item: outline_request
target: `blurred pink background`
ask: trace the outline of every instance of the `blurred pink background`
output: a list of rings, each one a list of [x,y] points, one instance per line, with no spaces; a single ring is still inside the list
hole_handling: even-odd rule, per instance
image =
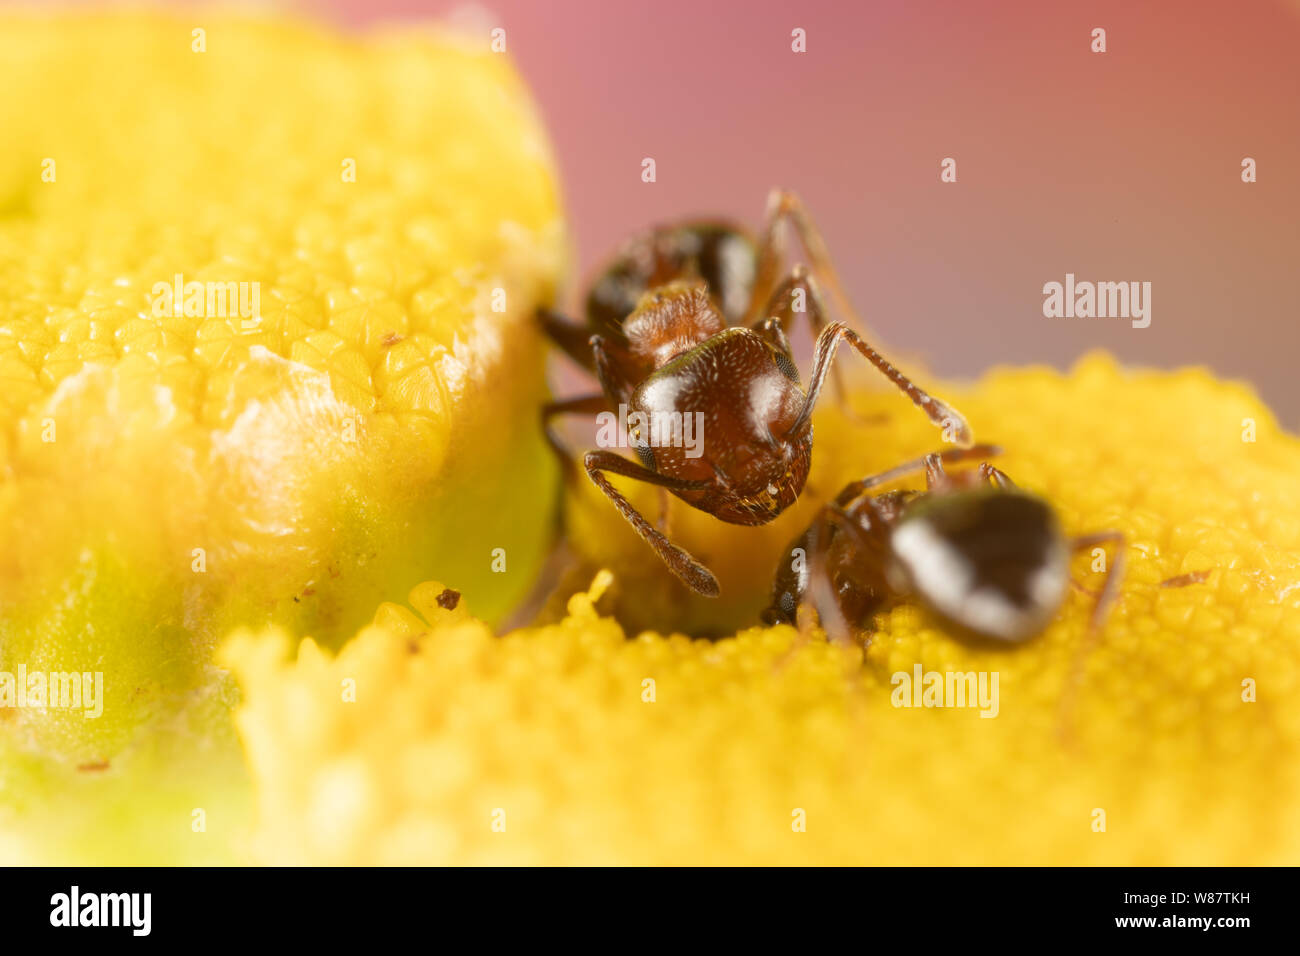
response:
[[[1129,362],[1165,366],[1206,363],[1221,375],[1251,380],[1290,427],[1300,426],[1300,308],[1300,3],[1266,0],[1191,2],[872,2],[497,0],[484,6],[507,32],[508,47],[535,90],[555,143],[584,274],[630,232],[653,221],[711,211],[757,222],[768,187],[781,184],[801,193],[819,220],[860,311],[891,348],[922,355],[941,373],[970,375],[999,362],[1068,364],[1087,349],[1105,347]],[[1069,272],[1083,281],[1151,281],[1152,325],[1135,330],[1126,319],[1044,318],[1042,285]],[[443,13],[462,4],[408,0],[325,0],[323,8],[351,24]],[[1241,182],[1241,160],[1248,155],[1258,163],[1258,183]],[[641,183],[641,159],[656,158],[657,183]],[[958,182],[941,183],[939,163],[956,158]],[[1092,28],[1107,30],[1107,53],[1090,52]],[[791,52],[791,30],[807,30],[807,53]]]

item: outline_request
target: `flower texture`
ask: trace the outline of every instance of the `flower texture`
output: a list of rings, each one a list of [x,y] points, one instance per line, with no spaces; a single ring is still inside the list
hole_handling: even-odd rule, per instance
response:
[[[215,643],[237,624],[274,622],[336,643],[355,633],[380,601],[399,599],[426,577],[455,574],[493,620],[526,593],[552,532],[551,516],[515,491],[521,481],[546,499],[558,473],[535,424],[545,392],[544,353],[532,313],[551,297],[568,255],[548,145],[522,82],[484,37],[415,28],[348,36],[277,15],[66,12],[0,14],[0,68],[13,94],[0,103],[0,444],[0,672],[103,673],[103,716],[50,707],[0,708],[0,832],[39,806],[63,821],[69,847],[87,847],[70,821],[133,802],[157,810],[169,785],[119,782],[133,764],[193,754],[191,769],[221,765],[225,778],[242,774],[228,715],[234,686],[210,661]],[[143,859],[168,858],[172,841],[156,827],[145,837],[120,839]],[[189,808],[213,805],[188,792],[176,797],[180,846],[192,847]],[[225,764],[206,750],[224,740],[232,746]],[[512,573],[491,572],[499,548]]]
[[[1300,519],[1293,494],[1300,449],[1246,387],[1218,382],[1205,371],[1131,372],[1096,354],[1065,375],[1044,369],[998,370],[973,387],[938,388],[969,415],[980,437],[1006,446],[999,464],[1025,488],[1050,499],[1069,533],[1116,528],[1129,540],[1123,591],[1094,647],[1087,648],[1087,621],[1101,576],[1087,552],[1071,568],[1080,585],[1041,637],[1001,650],[961,642],[911,602],[885,612],[865,652],[814,639],[796,648],[795,628],[746,626],[718,640],[628,632],[604,612],[622,606],[639,619],[689,619],[692,603],[679,588],[675,603],[637,600],[637,589],[661,587],[656,560],[607,507],[581,517],[593,527],[574,547],[615,569],[572,597],[558,622],[498,636],[465,609],[438,606],[439,582],[414,589],[410,609],[389,604],[337,656],[279,631],[242,632],[224,649],[247,694],[237,717],[257,791],[252,857],[270,862],[377,863],[1294,864],[1299,857],[1297,758],[1300,741]],[[855,392],[855,420],[829,409],[818,417],[815,484],[824,495],[852,475],[875,471],[934,446],[929,427],[894,394]],[[762,606],[771,572],[801,520],[776,529],[730,528],[680,511],[673,520],[685,539],[711,560],[736,608]],[[894,674],[997,672],[997,716],[985,720],[977,707],[896,707]]]

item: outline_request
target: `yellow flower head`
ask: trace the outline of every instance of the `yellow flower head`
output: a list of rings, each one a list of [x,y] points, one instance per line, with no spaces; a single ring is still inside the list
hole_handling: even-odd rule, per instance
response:
[[[107,698],[101,720],[30,708],[15,714],[23,733],[39,746],[77,763],[111,760],[147,721],[208,684],[211,648],[235,624],[271,620],[336,642],[356,631],[380,600],[400,598],[426,576],[460,570],[491,619],[525,594],[551,528],[548,514],[510,492],[521,475],[545,489],[556,473],[532,417],[517,414],[544,395],[544,355],[532,315],[562,272],[565,248],[548,150],[526,93],[506,57],[447,33],[406,30],[351,38],[277,17],[83,12],[52,16],[0,13],[0,62],[7,87],[25,90],[0,102],[7,147],[0,159],[0,551],[0,670],[103,671]],[[492,574],[492,551],[506,551],[513,574]]]
[[[248,695],[239,717],[257,789],[255,855],[273,861],[402,863],[1294,863],[1300,848],[1296,827],[1300,610],[1300,530],[1292,495],[1300,448],[1248,391],[1199,373],[1126,373],[1098,355],[1065,376],[1044,370],[1001,371],[966,392],[946,388],[984,436],[1010,449],[999,464],[1025,487],[1050,499],[1071,533],[1113,527],[1128,536],[1130,561],[1121,596],[1095,648],[1084,657],[1076,699],[1062,707],[1080,662],[1092,598],[1074,592],[1046,633],[1023,645],[998,649],[963,644],[909,602],[884,615],[865,654],[815,640],[793,652],[795,629],[747,627],[717,641],[644,633],[631,638],[599,609],[636,600],[635,586],[662,573],[634,538],[620,545],[615,514],[588,546],[623,570],[572,598],[560,623],[497,636],[460,606],[447,612],[432,599],[444,586],[427,584],[410,595],[418,615],[390,605],[334,658],[309,641],[286,663],[287,636],[242,634],[225,651]],[[769,566],[733,599],[760,605],[790,529],[770,534],[703,523],[695,542],[732,582],[758,549]],[[924,422],[912,422],[892,394],[860,394],[859,412],[882,414],[881,441],[895,461],[933,441]],[[865,427],[828,412],[817,423],[824,478],[884,464],[872,454],[849,457]],[[974,706],[900,706],[900,685],[920,674],[969,675]],[[1072,567],[1083,588],[1095,588],[1102,576],[1086,552]],[[1194,577],[1185,588],[1160,585],[1184,573]],[[661,605],[640,613],[688,613]]]
[[[351,39],[278,17],[0,14],[0,72],[28,93],[0,101],[0,493],[0,671],[104,671],[103,717],[47,707],[0,708],[0,861],[363,863],[1296,863],[1300,689],[1300,447],[1249,391],[1199,372],[1127,372],[1095,355],[1065,375],[1042,369],[998,370],[971,388],[927,382],[966,413],[980,438],[1005,447],[999,466],[1055,507],[1068,534],[1116,528],[1130,544],[1122,593],[1093,647],[1085,625],[1103,572],[1087,552],[1071,566],[1079,585],[1041,636],[1001,650],[959,642],[912,601],[883,611],[865,650],[755,625],[786,545],[844,483],[936,448],[936,433],[899,395],[856,386],[852,420],[828,405],[818,414],[812,472],[800,504],[763,528],[731,527],[683,506],[672,509],[673,536],[716,571],[724,593],[714,602],[688,595],[585,479],[566,490],[565,516],[576,561],[540,624],[502,635],[495,622],[531,585],[546,543],[555,470],[537,427],[545,355],[530,316],[563,272],[565,250],[548,152],[525,93],[505,58],[444,34],[412,31]],[[619,482],[639,509],[654,514],[654,490]]]

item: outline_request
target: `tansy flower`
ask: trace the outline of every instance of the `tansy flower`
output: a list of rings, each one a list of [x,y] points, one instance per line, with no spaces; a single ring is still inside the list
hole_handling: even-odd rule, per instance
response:
[[[252,858],[294,863],[1004,863],[1275,864],[1297,862],[1300,624],[1300,524],[1293,493],[1300,449],[1245,387],[1219,383],[1202,371],[1129,373],[1096,355],[1065,376],[1045,370],[999,370],[971,389],[945,388],[984,436],[1006,444],[1000,467],[1057,507],[1067,531],[1118,528],[1130,541],[1124,588],[1095,648],[1080,661],[1092,598],[1075,592],[1045,634],[1023,645],[998,650],[960,643],[911,603],[885,614],[865,655],[815,640],[790,654],[795,629],[746,627],[720,640],[628,633],[602,611],[622,607],[641,619],[689,618],[693,609],[681,589],[644,601],[663,572],[609,510],[585,515],[601,532],[577,539],[576,548],[619,569],[571,598],[560,622],[498,637],[460,605],[448,612],[436,604],[442,583],[415,589],[409,610],[390,605],[335,657],[306,640],[292,655],[288,635],[242,633],[225,651],[247,694],[237,717],[257,791]],[[830,411],[818,420],[819,489],[924,449],[934,438],[895,395],[859,394],[858,411],[883,417],[877,434]],[[760,605],[790,529],[769,534],[679,518],[674,529],[712,561],[736,606]],[[998,675],[988,707],[899,707],[898,688],[919,673]],[[1084,553],[1072,568],[1084,590],[1100,583],[1094,557]],[[1062,706],[1076,672],[1081,677],[1071,707]]]
[[[256,14],[62,11],[56,14],[0,12],[0,68],[7,94],[0,111],[0,501],[0,671],[103,674],[102,716],[53,707],[0,707],[0,826],[26,832],[32,808],[47,809],[62,827],[48,830],[41,848],[57,861],[78,847],[130,846],[137,860],[168,855],[173,829],[90,826],[88,843],[68,821],[124,803],[155,811],[168,785],[116,782],[172,729],[204,734],[202,743],[177,744],[173,756],[193,755],[175,839],[201,856],[213,845],[191,834],[191,807],[228,819],[197,779],[213,765],[212,741],[228,738],[232,687],[210,663],[213,646],[236,624],[274,622],[339,642],[430,574],[456,577],[494,619],[527,593],[554,522],[544,506],[557,471],[536,425],[546,357],[532,314],[550,296],[567,256],[549,150],[526,92],[507,58],[491,52],[489,38],[410,28],[349,37],[290,19]],[[494,553],[510,573],[493,573]]]
[[[574,561],[539,625],[503,634],[497,621],[533,584],[546,542],[556,470],[537,428],[545,352],[528,317],[563,272],[564,244],[547,150],[520,83],[487,43],[408,31],[350,40],[279,18],[5,14],[0,61],[45,81],[0,105],[9,145],[0,162],[0,528],[0,642],[0,670],[104,672],[103,716],[56,708],[0,708],[0,860],[5,862],[534,863],[1296,863],[1300,728],[1300,515],[1293,494],[1300,450],[1249,390],[1200,372],[1128,372],[1095,355],[1066,375],[1040,369],[995,371],[974,386],[926,383],[965,411],[980,438],[1006,448],[999,467],[1056,507],[1069,534],[1116,528],[1130,543],[1122,594],[1091,650],[1084,630],[1102,570],[1086,552],[1071,567],[1080,585],[1042,636],[1001,651],[959,642],[911,602],[884,612],[865,652],[755,625],[787,543],[845,482],[938,447],[937,433],[898,395],[855,384],[853,418],[827,404],[817,417],[813,471],[800,504],[767,527],[736,528],[679,505],[670,514],[674,537],[716,571],[724,592],[715,602],[688,596],[585,478],[568,488],[564,509]],[[900,690],[918,674],[972,675],[980,706],[927,707]],[[646,513],[656,513],[654,489],[619,483]]]

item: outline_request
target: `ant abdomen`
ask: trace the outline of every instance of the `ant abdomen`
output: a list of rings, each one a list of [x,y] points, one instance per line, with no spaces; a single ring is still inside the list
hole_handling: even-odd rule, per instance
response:
[[[954,626],[989,639],[1016,643],[1038,635],[1050,623],[1064,600],[1069,578],[1067,544],[1053,510],[1042,499],[1011,490],[988,490],[926,495],[893,530],[890,550],[908,588],[931,610]]]

